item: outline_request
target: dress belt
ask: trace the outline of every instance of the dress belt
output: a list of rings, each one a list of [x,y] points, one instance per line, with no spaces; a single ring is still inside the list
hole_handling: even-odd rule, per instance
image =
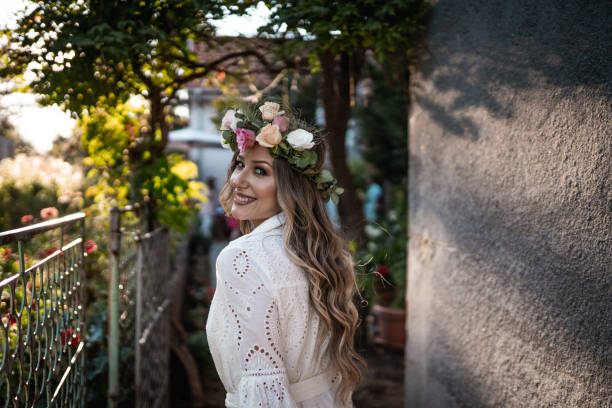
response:
[[[327,371],[323,373],[302,381],[295,383],[289,384],[289,392],[297,404],[315,397],[326,392],[331,389],[330,377]],[[225,401],[226,407],[236,408],[240,407],[240,400],[237,392],[227,392]]]
[[[330,381],[328,373],[326,372],[302,381],[289,385],[289,389],[290,393],[297,403],[299,403],[315,397],[326,392],[326,391],[330,390]]]

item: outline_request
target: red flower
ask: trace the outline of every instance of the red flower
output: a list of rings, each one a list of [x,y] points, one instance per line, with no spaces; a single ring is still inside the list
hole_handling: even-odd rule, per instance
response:
[[[21,217],[21,223],[24,224],[25,224],[33,220],[35,218],[31,215],[29,214]]]
[[[17,323],[16,318],[12,317],[11,316],[8,312],[5,316],[6,319],[9,320],[9,325],[12,325]]]
[[[389,272],[389,268],[388,267],[383,265],[384,266],[380,266],[377,270],[378,273],[383,276],[387,276]]]
[[[65,344],[65,337],[67,336],[71,339],[70,344],[70,346],[75,347],[79,344],[79,334],[75,332],[75,337],[71,337],[72,333],[70,329],[61,332],[62,346],[66,345]]]
[[[45,256],[49,256],[58,250],[59,250],[59,247],[55,247],[50,249],[45,250]]]
[[[90,253],[97,250],[97,246],[96,242],[92,240],[89,240],[85,242],[84,247],[86,252],[89,253]]]
[[[2,254],[2,256],[3,260],[7,260],[9,256],[12,252],[12,249],[10,248],[5,248],[2,252],[1,248],[0,251]]]

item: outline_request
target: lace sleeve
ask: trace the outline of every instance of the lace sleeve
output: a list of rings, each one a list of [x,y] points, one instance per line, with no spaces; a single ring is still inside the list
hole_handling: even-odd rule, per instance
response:
[[[230,319],[224,323],[234,326],[236,335],[235,348],[241,363],[237,388],[233,397],[239,401],[239,406],[250,407],[298,407],[289,392],[289,384],[280,347],[280,338],[278,306],[273,295],[271,285],[248,252],[237,247],[228,247],[221,253],[218,265],[221,270],[218,288],[224,292],[227,310],[225,315]]]

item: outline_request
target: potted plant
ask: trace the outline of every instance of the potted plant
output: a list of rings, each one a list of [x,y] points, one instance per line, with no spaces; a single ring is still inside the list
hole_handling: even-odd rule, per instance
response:
[[[389,210],[379,223],[373,223],[366,226],[366,232],[369,238],[367,250],[360,254],[362,260],[366,260],[362,264],[365,270],[360,275],[359,282],[365,297],[373,304],[370,311],[374,318],[375,343],[397,349],[403,349],[406,337],[405,321],[406,317],[405,303],[406,283],[406,226],[405,211],[401,211],[405,206],[405,199],[401,192],[394,197],[394,209]]]

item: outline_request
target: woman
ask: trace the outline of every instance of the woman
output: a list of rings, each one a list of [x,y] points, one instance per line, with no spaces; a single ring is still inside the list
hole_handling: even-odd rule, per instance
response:
[[[267,102],[257,110],[241,112],[228,111],[222,121],[223,145],[235,151],[225,184],[220,193],[220,202],[228,214],[240,220],[243,236],[230,242],[217,259],[217,288],[211,306],[206,328],[209,345],[218,372],[227,392],[226,407],[350,407],[352,392],[361,377],[357,363],[363,361],[354,349],[353,342],[358,316],[353,300],[355,281],[350,253],[325,212],[324,202],[330,198],[336,201],[342,190],[328,171],[322,169],[326,147],[320,137],[300,128],[296,120],[283,112],[277,103]]]

